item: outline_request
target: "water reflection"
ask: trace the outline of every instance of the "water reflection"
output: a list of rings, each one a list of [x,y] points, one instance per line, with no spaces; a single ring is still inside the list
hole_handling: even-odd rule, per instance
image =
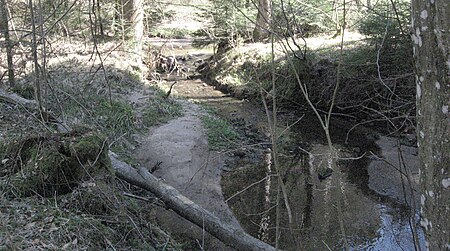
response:
[[[287,211],[283,201],[279,202],[280,215],[279,234],[279,248],[287,250],[341,250],[345,247],[344,240],[348,241],[348,247],[352,250],[414,250],[407,209],[364,191],[356,184],[350,182],[348,173],[356,169],[368,167],[359,165],[362,161],[348,160],[341,160],[331,176],[321,181],[318,177],[321,169],[329,167],[330,155],[328,146],[314,143],[308,150],[310,154],[303,154],[293,162],[291,156],[280,156],[280,162],[285,164],[284,169],[288,171],[283,180],[286,186],[294,224],[289,224]],[[229,201],[229,205],[246,231],[270,243],[275,244],[276,229],[276,211],[278,187],[277,179],[268,179]],[[260,165],[239,166],[236,171],[225,175],[223,184],[224,194],[228,197],[243,188],[273,173],[270,156],[266,154],[266,160]],[[341,158],[351,157],[351,153],[341,146],[337,146],[338,154]]]

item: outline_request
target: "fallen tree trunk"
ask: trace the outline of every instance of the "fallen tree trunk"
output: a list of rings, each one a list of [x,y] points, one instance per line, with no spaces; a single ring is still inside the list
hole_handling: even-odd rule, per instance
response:
[[[14,93],[9,93],[5,91],[2,89],[0,89],[0,102],[8,103],[13,104],[19,104],[23,106],[28,109],[37,109],[37,103],[35,100],[31,100],[23,98],[18,95]]]
[[[4,90],[0,88],[0,103],[5,103],[9,104],[22,106],[24,108],[28,110],[39,110],[38,105],[38,103],[34,100],[25,99],[14,93],[9,93]],[[45,111],[41,111],[41,116],[36,118],[40,120],[41,120],[42,118],[43,122],[50,122],[56,125],[57,127],[58,132],[63,133],[67,133],[71,131],[71,129],[63,123],[58,120],[58,118],[57,118],[50,113]]]
[[[196,204],[188,198],[184,196],[178,191],[154,176],[144,168],[136,169],[119,160],[114,153],[110,152],[110,157],[113,169],[115,170],[118,177],[132,184],[147,190],[153,193],[165,203],[168,207],[181,216],[202,228],[225,244],[239,250],[276,250],[272,246],[258,239],[251,236],[244,231],[229,224],[225,223],[208,211]]]
[[[202,228],[225,244],[238,250],[244,250],[267,251],[276,250],[272,246],[258,239],[251,236],[244,231],[229,224],[225,223],[208,211],[196,204],[188,198],[184,196],[178,191],[154,176],[144,168],[135,169],[117,158],[115,153],[109,151],[109,157],[111,161],[111,165],[118,177],[132,184],[147,190],[153,193],[164,202],[166,206],[182,217]],[[22,105],[29,109],[37,109],[37,103],[33,100],[28,100],[20,97],[15,94],[10,94],[0,89],[0,102],[3,102]],[[56,122],[58,129],[61,133],[66,133],[72,129],[60,122]]]

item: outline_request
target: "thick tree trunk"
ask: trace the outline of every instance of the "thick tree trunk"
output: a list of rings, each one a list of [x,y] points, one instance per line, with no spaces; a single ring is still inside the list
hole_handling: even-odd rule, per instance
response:
[[[433,0],[429,1],[417,0],[412,0],[412,37],[414,44],[414,56],[416,65],[417,105],[417,125],[419,152],[421,163],[421,182],[423,191],[421,197],[421,226],[425,229],[427,250],[450,250],[450,244],[450,130],[450,116],[448,112],[450,97],[450,0]]]
[[[266,243],[249,235],[242,230],[223,222],[218,218],[208,211],[199,206],[186,197],[182,195],[174,188],[166,184],[161,180],[152,175],[144,167],[137,170],[116,158],[115,154],[110,153],[110,158],[114,169],[118,177],[123,179],[134,185],[138,186],[153,193],[164,202],[166,206],[181,216],[207,231],[209,233],[227,245],[240,250],[262,250],[266,251],[275,250],[273,247]]]
[[[28,109],[37,109],[37,104],[35,100],[31,100],[25,99],[21,97],[14,93],[8,93],[5,91],[1,89],[0,90],[0,102],[4,103],[15,104],[13,105],[19,104],[23,106]]]
[[[142,51],[143,47],[144,25],[144,19],[143,0],[121,0],[123,8],[123,17],[126,21],[125,32],[127,36],[131,36],[132,42],[134,46],[133,50],[133,57],[135,58],[139,68],[142,68],[142,57],[143,53]]]
[[[253,41],[258,42],[268,38],[271,24],[271,0],[259,0],[258,5],[258,12],[255,27],[253,33]]]
[[[13,62],[12,45],[9,34],[9,27],[8,22],[9,20],[7,8],[7,4],[6,0],[0,0],[0,31],[2,31],[4,35],[7,49],[7,57],[8,71],[8,75],[10,86],[10,87],[14,87],[15,85],[15,79]]]
[[[126,21],[126,29],[128,35],[132,36],[133,42],[135,42],[136,47],[140,50],[142,48],[142,44],[144,29],[144,25],[143,20],[144,22],[143,0],[122,0],[123,8],[123,13],[124,17],[123,17]]]

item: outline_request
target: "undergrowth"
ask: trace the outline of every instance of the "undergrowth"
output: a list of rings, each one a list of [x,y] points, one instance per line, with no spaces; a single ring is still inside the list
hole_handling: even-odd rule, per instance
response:
[[[0,196],[2,203],[0,210],[0,250],[132,250],[159,250],[164,248],[168,250],[179,250],[178,245],[170,235],[151,223],[149,219],[145,214],[151,214],[152,207],[125,197],[114,188],[114,184],[103,185],[98,181],[90,181],[72,193],[67,195],[46,199],[32,197],[26,198],[18,198],[9,200]]]
[[[173,99],[166,98],[166,93],[162,91],[158,90],[155,94],[153,98],[148,101],[148,106],[144,110],[142,116],[143,124],[148,127],[157,125],[159,124],[168,122],[169,120],[179,116],[182,114],[182,106]]]
[[[179,28],[173,29],[175,28],[156,28],[150,31],[150,36],[154,37],[158,37],[168,39],[179,39],[189,37],[194,35],[194,32],[190,30],[186,29]]]
[[[97,152],[82,142],[70,137],[51,147],[41,144],[29,150],[29,157],[23,159],[30,171],[18,172],[15,178],[25,178],[36,177],[36,183],[54,181],[49,175],[36,175],[43,164],[56,173],[60,173],[61,166],[70,167],[82,165],[89,174],[78,182],[73,182],[69,189],[65,189],[63,194],[30,189],[7,194],[11,186],[9,181],[11,173],[6,166],[13,161],[8,150],[26,139],[56,137],[56,126],[39,122],[39,114],[35,111],[28,111],[19,106],[0,103],[0,179],[3,185],[0,190],[0,250],[180,250],[182,246],[174,238],[154,224],[155,205],[125,196],[124,192],[138,194],[145,198],[151,195],[114,178],[109,171],[100,174],[90,171],[91,165],[101,162],[101,157],[97,159]],[[129,100],[130,92],[142,92],[142,82],[137,81],[130,70],[120,70],[106,65],[106,71],[101,74],[88,74],[89,70],[81,67],[79,61],[74,59],[69,65],[48,66],[50,74],[44,105],[47,111],[72,128],[85,128],[89,131],[100,132],[104,136],[101,147],[110,148],[129,164],[137,164],[131,153],[138,143],[137,139],[138,135],[147,131],[148,127],[163,123],[181,114],[181,107],[175,100],[164,98],[164,93],[149,86],[145,97],[132,102]],[[14,91],[26,98],[32,99],[34,95],[33,87],[24,84],[31,81],[31,74],[22,78]],[[69,151],[76,149],[73,154]]]
[[[208,142],[210,149],[216,151],[229,150],[230,146],[234,146],[239,139],[239,134],[233,127],[229,122],[213,114],[203,115],[201,119],[207,131]]]
[[[381,121],[392,120],[397,128],[393,128],[388,125],[388,130],[395,130],[402,127],[406,128],[413,127],[415,110],[414,105],[415,91],[411,63],[403,49],[397,52],[387,45],[381,50],[365,40],[350,41],[344,45],[343,60],[340,75],[340,86],[337,93],[334,112],[349,115],[355,119],[361,121]],[[337,56],[339,48],[334,43],[313,50],[309,49],[306,58],[295,57],[292,52],[284,54],[276,51],[275,58],[275,78],[278,102],[281,107],[296,107],[302,109],[310,109],[306,101],[295,76],[298,75],[312,103],[320,110],[328,110],[333,96],[337,77]],[[232,93],[235,97],[240,98],[261,100],[261,87],[265,98],[270,104],[272,97],[272,64],[270,58],[270,44],[257,44],[238,47],[224,53],[216,55],[202,73],[221,89]],[[279,41],[274,47],[280,48]],[[290,59],[296,69],[289,63]],[[397,48],[404,48],[403,45]]]
[[[97,107],[94,111],[94,117],[97,118],[97,122],[104,128],[116,135],[123,133],[133,132],[137,129],[135,124],[136,120],[136,115],[134,114],[133,107],[128,103],[119,100],[115,100],[111,102],[104,98],[101,98],[97,104],[96,103]]]

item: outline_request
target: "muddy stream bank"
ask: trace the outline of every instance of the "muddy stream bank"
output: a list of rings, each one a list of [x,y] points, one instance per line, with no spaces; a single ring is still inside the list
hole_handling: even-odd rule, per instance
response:
[[[213,191],[205,190],[216,198],[209,201],[209,197],[190,198],[205,204],[218,203],[206,207],[220,215],[226,215],[227,221],[238,223],[250,234],[274,245],[277,233],[279,238],[279,248],[289,250],[341,250],[345,247],[344,236],[351,250],[414,250],[411,224],[419,229],[418,224],[410,219],[411,211],[418,212],[412,201],[417,201],[418,161],[417,148],[404,144],[396,138],[384,136],[370,129],[359,126],[349,132],[354,124],[340,118],[334,119],[331,123],[332,138],[338,153],[338,167],[331,173],[326,172],[329,162],[329,151],[324,134],[316,118],[309,111],[280,112],[279,130],[283,132],[278,142],[281,147],[279,161],[290,211],[288,212],[283,195],[279,190],[270,152],[271,145],[266,115],[260,104],[234,98],[215,89],[199,79],[187,79],[182,76],[163,76],[164,81],[154,83],[166,90],[176,81],[171,96],[182,98],[189,117],[202,113],[196,103],[213,108],[219,115],[227,119],[242,136],[242,142],[231,142],[228,150],[224,153],[213,153],[219,161],[220,169],[204,169],[214,175],[206,181],[222,188]],[[154,46],[166,46],[166,55],[187,57],[182,66],[191,69],[189,76],[197,75],[192,70],[212,52],[208,50],[196,51],[188,41],[155,41]],[[178,178],[190,175],[182,170],[171,170],[166,178],[176,185]],[[198,142],[192,149],[205,148],[204,134],[196,134],[194,140]],[[193,186],[192,197],[206,189]],[[409,173],[409,180],[402,179],[399,170]],[[220,209],[227,205],[239,223],[226,210]],[[418,231],[419,240],[423,243],[423,233]],[[206,153],[193,151],[193,155]],[[143,150],[144,154],[155,147]],[[175,141],[173,149],[180,143]],[[168,222],[172,216],[165,216]],[[195,125],[188,130],[195,130]],[[203,160],[193,161],[198,164]],[[194,176],[186,179],[195,180]],[[280,227],[276,230],[277,221]],[[177,156],[176,150],[172,155]],[[300,118],[299,122],[293,125]]]

